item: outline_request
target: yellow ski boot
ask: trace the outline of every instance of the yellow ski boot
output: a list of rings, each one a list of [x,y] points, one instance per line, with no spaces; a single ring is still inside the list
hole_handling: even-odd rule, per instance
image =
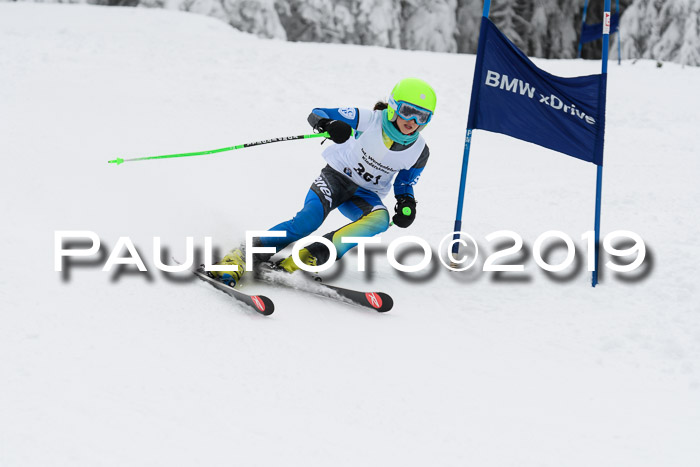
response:
[[[292,273],[300,269],[301,269],[294,261],[291,255],[290,256],[281,261],[276,265],[281,268],[290,273]],[[304,264],[311,266],[317,266],[317,258],[312,255],[306,248],[299,251],[299,257]]]
[[[234,249],[215,265],[233,265],[238,266],[238,270],[225,271],[210,271],[210,275],[214,278],[232,287],[233,287],[239,282],[245,271],[246,266],[245,261],[244,254],[241,249]]]

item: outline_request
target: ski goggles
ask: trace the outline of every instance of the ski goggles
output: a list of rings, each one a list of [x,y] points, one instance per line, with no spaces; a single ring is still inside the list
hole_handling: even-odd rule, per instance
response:
[[[414,120],[419,125],[426,125],[431,120],[432,112],[423,108],[404,101],[396,101],[390,98],[389,101],[396,113],[404,120]]]

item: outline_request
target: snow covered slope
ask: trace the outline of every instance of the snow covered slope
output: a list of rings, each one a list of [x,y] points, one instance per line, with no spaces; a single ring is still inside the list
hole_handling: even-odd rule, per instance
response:
[[[525,256],[525,280],[504,281],[482,272],[450,273],[438,265],[428,273],[399,276],[379,252],[368,275],[356,272],[357,255],[349,255],[334,283],[391,293],[396,308],[383,316],[249,281],[243,289],[271,295],[279,309],[265,319],[202,284],[167,276],[154,269],[152,238],[158,235],[174,256],[184,257],[185,236],[211,236],[221,249],[235,245],[246,229],[264,229],[295,213],[323,163],[317,141],[288,142],[206,157],[109,165],[107,159],[210,149],[308,131],[305,117],[313,106],[372,106],[400,77],[416,75],[434,84],[438,95],[438,112],[426,132],[432,158],[417,188],[418,219],[409,231],[389,230],[382,244],[410,232],[436,245],[452,228],[474,56],[259,40],[202,16],[157,10],[4,3],[0,5],[0,118],[2,254],[0,281],[0,466],[87,465],[548,466],[692,466],[700,456],[700,294],[698,290],[698,121],[700,69],[641,62],[610,67],[602,233],[625,228],[641,235],[651,251],[644,278],[627,282],[607,271],[600,287],[591,288],[583,268],[562,283],[549,279]],[[490,252],[486,234],[501,229],[516,230],[530,247],[540,233],[558,228],[578,240],[593,224],[595,167],[505,136],[475,132],[463,225]],[[70,269],[69,278],[54,271],[54,231],[91,229],[101,237],[105,256],[122,235],[132,238],[151,273],[102,273],[103,260]],[[599,62],[537,61],[547,71],[570,76],[599,72]],[[342,225],[342,217],[333,213],[322,231]]]

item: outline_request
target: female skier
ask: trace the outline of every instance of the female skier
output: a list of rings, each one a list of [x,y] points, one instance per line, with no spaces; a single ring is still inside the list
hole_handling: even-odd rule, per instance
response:
[[[382,200],[390,191],[394,176],[395,213],[391,219],[396,226],[405,228],[411,225],[416,215],[416,203],[413,189],[428,160],[430,150],[420,133],[430,121],[436,106],[436,93],[425,81],[414,78],[402,79],[393,89],[387,103],[378,102],[373,110],[353,108],[315,108],[309,116],[308,121],[315,131],[329,133],[330,138],[335,144],[324,150],[323,155],[328,164],[312,184],[306,196],[303,208],[291,219],[268,229],[274,231],[286,231],[286,237],[263,237],[255,241],[256,246],[273,247],[278,251],[317,230],[331,211],[337,208],[352,222],[323,236],[335,245],[338,259],[357,243],[341,243],[341,237],[371,237],[386,231],[390,224],[390,216]],[[245,270],[244,253],[239,248],[228,254],[217,265],[238,265],[238,271],[211,271],[214,277],[232,286],[236,284]],[[313,266],[325,263],[331,254],[322,243],[316,242],[299,251],[299,257],[305,264]],[[292,273],[299,269],[290,255],[276,266]],[[272,255],[256,255],[256,260],[267,261]]]

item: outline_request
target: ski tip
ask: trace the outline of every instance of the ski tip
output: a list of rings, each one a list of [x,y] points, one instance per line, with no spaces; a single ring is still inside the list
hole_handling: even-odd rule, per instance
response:
[[[275,308],[273,301],[268,297],[260,295],[250,295],[240,291],[231,286],[217,280],[208,275],[202,266],[192,271],[195,275],[215,288],[223,292],[250,307],[258,313],[267,316],[271,315],[274,312]]]
[[[393,299],[388,294],[380,292],[367,292],[365,296],[370,306],[380,313],[387,312],[391,310],[393,306]]]
[[[380,296],[382,296],[383,302],[383,306],[382,308],[377,310],[379,312],[386,312],[390,311],[393,307],[394,303],[392,298],[391,297],[391,296],[385,293],[380,293]]]
[[[251,300],[256,311],[261,314],[267,316],[273,314],[274,310],[274,304],[272,300],[267,297],[263,296],[255,295],[251,295]]]

